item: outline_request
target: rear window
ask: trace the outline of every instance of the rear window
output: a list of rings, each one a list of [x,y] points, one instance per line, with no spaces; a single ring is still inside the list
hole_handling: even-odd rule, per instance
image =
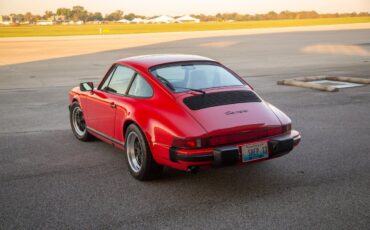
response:
[[[240,86],[244,84],[233,74],[222,66],[212,63],[177,63],[174,64],[156,67],[150,69],[151,74],[162,82],[166,87],[175,92],[180,92],[185,91],[191,89],[202,89],[223,87],[232,86]]]

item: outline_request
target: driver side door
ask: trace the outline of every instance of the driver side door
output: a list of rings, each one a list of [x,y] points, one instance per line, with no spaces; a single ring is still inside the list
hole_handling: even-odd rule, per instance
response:
[[[110,72],[109,76],[105,79],[103,84],[97,89],[93,91],[92,95],[86,100],[88,114],[88,118],[87,123],[90,130],[102,136],[106,136],[112,139],[115,135],[115,120],[117,104],[117,100],[123,97],[127,92],[128,87],[130,84],[135,74],[135,71],[127,67],[120,65],[115,65]]]

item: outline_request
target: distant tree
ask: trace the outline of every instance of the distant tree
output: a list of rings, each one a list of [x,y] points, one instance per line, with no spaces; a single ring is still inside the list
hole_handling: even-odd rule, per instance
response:
[[[42,18],[42,16],[38,15],[33,15],[33,19],[32,22],[36,22],[37,20],[41,20]]]
[[[17,18],[18,18],[20,22],[24,22],[25,20],[25,16],[22,14],[17,14]]]
[[[238,16],[238,14],[237,13],[223,13],[225,14],[221,14],[221,18],[219,18],[223,20],[221,21],[225,21],[236,20],[236,19]]]
[[[191,16],[200,20],[201,21],[205,22],[216,21],[221,21],[225,20],[226,15],[229,15],[227,14],[224,15],[224,14],[219,13],[215,15],[203,15],[205,14],[193,15],[195,14],[191,15]]]
[[[123,16],[123,18],[127,20],[133,20],[135,18],[139,18],[144,19],[147,17],[140,15],[139,15],[132,13],[130,13]]]
[[[254,16],[254,20],[264,20],[265,16],[264,14],[257,14]]]
[[[33,22],[34,15],[33,17],[32,13],[28,12],[24,14],[24,20],[29,22]]]
[[[24,20],[24,15],[22,14],[13,14],[9,15],[12,16],[13,20],[17,23],[23,22]]]
[[[81,21],[86,21],[88,14],[87,10],[83,9],[85,8],[81,6],[73,6],[71,13],[71,17],[74,21],[83,20]]]
[[[105,19],[109,21],[117,21],[123,18],[124,12],[120,10],[117,10],[111,13],[112,14],[107,15]]]
[[[216,16],[215,16],[217,21],[224,21],[223,15],[221,13],[217,13]]]
[[[103,19],[103,17],[101,13],[100,12],[96,12],[94,13],[88,13],[87,20],[88,21],[102,21]]]
[[[265,19],[268,20],[274,20],[278,19],[278,14],[276,12],[272,11],[268,12],[265,16]]]
[[[248,15],[236,14],[238,15],[236,15],[234,20],[237,21],[246,21],[246,19]]]
[[[60,16],[64,16],[65,18],[65,20],[70,20],[71,18],[72,13],[71,9],[65,8],[58,8],[56,12],[57,15]]]
[[[296,19],[305,19],[314,18],[318,18],[321,16],[315,11],[300,11],[302,12],[298,12],[296,16]]]
[[[45,13],[43,17],[44,19],[48,19],[53,16],[54,16],[54,13],[51,11],[45,11]]]
[[[366,16],[369,16],[370,15],[369,12],[361,12],[357,15],[362,17]]]
[[[297,16],[296,15],[294,12],[288,11],[284,11],[280,12],[280,13],[278,18],[281,19],[293,19]]]

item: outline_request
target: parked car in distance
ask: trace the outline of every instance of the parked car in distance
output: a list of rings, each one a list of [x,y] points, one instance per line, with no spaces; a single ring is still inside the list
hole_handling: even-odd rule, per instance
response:
[[[74,134],[80,141],[88,141],[94,136],[125,151],[125,158],[130,172],[136,179],[143,180],[158,178],[161,174],[163,166],[194,172],[201,168],[206,168],[245,164],[279,157],[291,151],[302,140],[299,132],[292,129],[291,121],[287,115],[261,98],[245,80],[219,62],[204,57],[192,55],[167,55],[163,54],[132,57],[119,60],[112,65],[97,87],[91,82],[85,82],[69,91],[70,122]]]

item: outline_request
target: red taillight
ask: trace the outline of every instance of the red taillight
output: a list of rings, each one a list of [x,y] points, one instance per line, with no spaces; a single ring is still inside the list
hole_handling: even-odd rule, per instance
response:
[[[203,142],[201,138],[174,138],[172,144],[173,147],[180,148],[200,148],[205,146],[201,143]]]
[[[289,124],[286,124],[282,126],[282,131],[283,133],[291,131],[292,126],[290,122]]]
[[[278,135],[284,132],[281,130],[283,130],[281,126],[277,126],[279,127],[272,127],[268,128],[268,136],[273,136]]]

